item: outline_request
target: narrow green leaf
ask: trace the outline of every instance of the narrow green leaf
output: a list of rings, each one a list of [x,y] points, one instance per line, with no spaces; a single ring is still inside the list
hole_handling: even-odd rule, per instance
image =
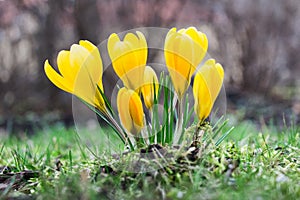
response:
[[[170,137],[170,132],[169,127],[170,129],[169,123],[170,119],[169,121],[169,104],[168,106],[169,98],[169,89],[170,88],[166,87],[164,89],[164,110],[163,115],[164,113],[164,119],[165,131],[164,130],[166,141],[165,139],[165,143],[169,143]],[[167,79],[166,77],[166,81],[167,83]]]
[[[225,120],[214,133],[212,137],[214,140],[217,136],[226,125],[227,125],[228,121],[229,120]],[[215,125],[213,128],[214,130]]]
[[[221,138],[219,138],[217,142],[214,144],[217,146],[231,133],[234,128],[235,127],[231,127],[228,131],[221,136]]]
[[[169,138],[169,144],[171,145],[172,143],[174,131],[174,120],[176,113],[176,109],[173,109],[173,104],[174,92],[173,94],[172,90],[169,91],[170,100],[169,100],[171,107],[170,112],[167,113],[170,113],[169,122],[168,120],[169,130],[169,134],[168,132]]]
[[[109,111],[114,117],[115,114],[109,101],[108,100],[108,99],[104,93],[98,85],[97,84],[97,88],[101,95],[104,100],[106,106],[109,110]]]
[[[0,157],[2,157],[2,155],[4,148],[5,143],[3,143],[0,150]]]
[[[212,130],[214,130],[224,118],[223,114],[214,125],[212,128]]]
[[[73,169],[73,162],[72,153],[70,149],[69,152],[68,157],[69,155],[69,159],[70,165],[69,163],[70,167],[71,172]]]
[[[121,135],[114,125],[108,120],[104,114],[103,114],[98,110],[88,103],[86,102],[82,99],[78,97],[86,106],[100,117],[111,127],[122,141],[125,145],[126,143],[126,142]]]

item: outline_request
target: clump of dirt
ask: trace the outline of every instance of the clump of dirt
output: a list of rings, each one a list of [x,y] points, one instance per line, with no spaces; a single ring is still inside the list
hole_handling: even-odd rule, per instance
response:
[[[113,192],[112,188],[127,190],[135,184],[138,189],[143,190],[144,187],[151,185],[155,188],[160,185],[175,185],[186,179],[191,183],[193,182],[192,174],[201,168],[205,168],[209,170],[215,170],[216,166],[212,162],[207,160],[207,155],[213,153],[217,148],[213,142],[209,142],[209,140],[202,140],[205,135],[206,128],[193,127],[193,131],[189,130],[188,132],[196,134],[189,135],[190,140],[185,141],[191,141],[180,146],[163,146],[159,144],[152,144],[134,152],[126,153],[120,156],[115,155],[112,163],[100,166],[98,171],[94,176],[94,181],[96,182],[104,179],[102,178],[110,176],[121,180],[121,185],[114,185],[114,178],[107,182],[108,189],[102,188],[105,192],[106,195]],[[221,172],[227,177],[230,178],[239,165],[239,161],[229,157]],[[204,173],[202,179],[209,179]]]
[[[17,172],[13,172],[17,170],[13,167],[7,166],[0,166],[0,192],[12,190],[18,190],[26,185],[29,179],[30,180],[31,178],[35,178],[39,177],[40,173],[37,171],[25,170]]]

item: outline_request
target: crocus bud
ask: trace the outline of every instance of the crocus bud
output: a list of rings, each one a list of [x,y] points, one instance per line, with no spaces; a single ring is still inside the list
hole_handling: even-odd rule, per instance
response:
[[[117,98],[117,106],[119,114],[120,119],[123,126],[127,131],[135,136],[140,133],[142,129],[144,126],[144,115],[142,103],[140,98],[138,94],[134,91],[130,89],[124,87],[119,90]]]
[[[224,75],[224,71],[222,67],[219,63],[216,63],[214,59],[210,59],[205,62],[205,63],[198,71],[195,76],[193,87],[193,91],[195,104],[194,106],[195,112],[197,115],[200,121],[202,121],[206,119],[209,115],[216,99],[221,89],[223,81]]]
[[[176,32],[176,28],[172,28],[168,33],[165,39],[164,51],[166,63],[169,72],[171,77],[172,82],[179,99],[181,99],[189,86],[191,78],[197,67],[200,63],[205,55],[208,47],[208,42],[207,38],[205,34],[199,31],[194,27],[188,27],[190,28],[177,30]]]
[[[158,89],[159,87],[158,80],[157,76],[155,72],[150,66],[146,66],[144,73],[144,83],[142,87],[141,86],[141,90],[144,100],[145,104],[148,109],[151,109],[154,103],[154,97],[156,97],[157,99],[158,93]]]
[[[123,41],[121,41],[117,34],[114,33],[109,36],[107,46],[109,55],[111,59],[114,70],[119,77],[122,81],[125,87],[139,92],[140,87],[143,83],[144,72],[147,60],[147,52],[148,54],[147,44],[146,40],[144,36],[141,32],[137,31],[136,34],[130,33],[126,34]]]

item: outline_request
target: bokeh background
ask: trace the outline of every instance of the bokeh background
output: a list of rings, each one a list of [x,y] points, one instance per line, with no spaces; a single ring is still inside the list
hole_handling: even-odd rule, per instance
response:
[[[56,63],[56,58],[58,51],[69,48],[71,44],[76,43],[81,39],[87,39],[97,44],[106,39],[113,32],[120,32],[139,27],[162,27],[166,28],[195,26],[207,34],[209,41],[209,54],[224,66],[226,72],[225,83],[228,101],[227,113],[231,113],[240,120],[247,119],[259,124],[264,123],[282,123],[284,118],[299,123],[300,102],[300,0],[151,0],[6,0],[0,0],[0,128],[1,132],[31,132],[45,124],[61,122],[67,125],[73,125],[71,95],[62,92],[48,81],[43,71],[43,62],[48,58],[51,63]],[[106,91],[110,90],[110,83],[116,80],[113,71],[106,71],[104,75],[104,84]]]

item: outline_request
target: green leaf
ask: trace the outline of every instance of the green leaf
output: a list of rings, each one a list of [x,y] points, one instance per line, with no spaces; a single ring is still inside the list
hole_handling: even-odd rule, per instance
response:
[[[100,117],[111,127],[122,141],[125,145],[126,143],[126,142],[123,138],[121,134],[112,123],[108,120],[106,116],[94,107],[82,99],[78,97],[85,105]]]
[[[228,131],[221,136],[215,144],[217,146],[231,133],[234,128],[235,127],[231,127]]]
[[[106,106],[109,110],[109,111],[114,117],[115,114],[109,101],[108,100],[108,99],[104,93],[98,85],[97,84],[97,88],[101,95],[104,100]]]
[[[214,140],[217,136],[227,124],[228,122],[228,120],[225,120],[214,133],[212,137]],[[216,122],[219,123],[221,122],[221,118]],[[217,123],[212,129],[214,130],[214,128],[216,128]]]

